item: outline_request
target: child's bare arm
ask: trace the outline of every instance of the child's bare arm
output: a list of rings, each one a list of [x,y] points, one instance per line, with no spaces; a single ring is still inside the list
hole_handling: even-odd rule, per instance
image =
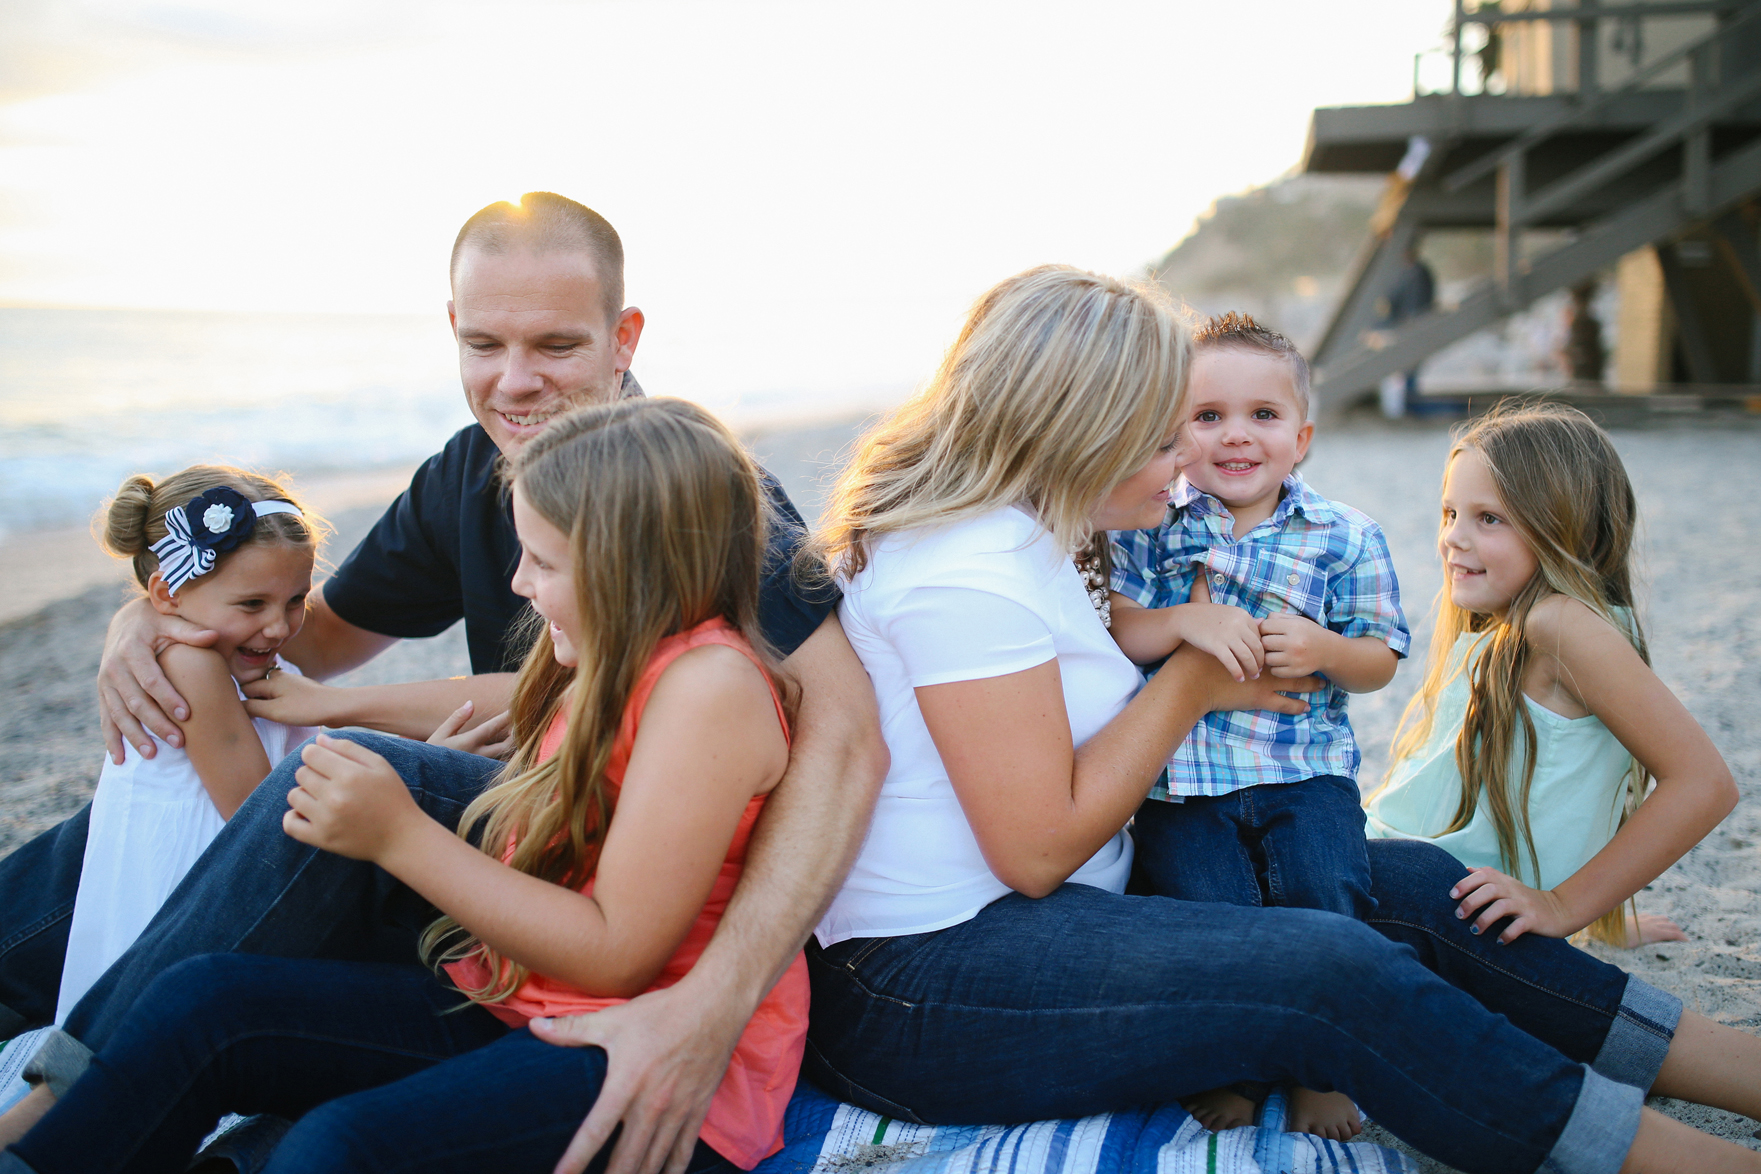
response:
[[[710,646],[686,653],[663,673],[646,710],[589,896],[511,869],[460,839],[422,812],[384,758],[350,741],[326,738],[307,748],[283,824],[290,836],[330,851],[379,864],[501,953],[539,973],[604,996],[633,996],[647,988],[683,939],[708,895],[748,801],[776,784],[787,764],[787,749],[763,676],[737,651]],[[678,788],[689,780],[688,799]]]
[[[1536,891],[1492,870],[1476,870],[1457,887],[1463,916],[1473,917],[1481,932],[1505,917],[1515,918],[1499,935],[1506,942],[1527,931],[1565,937],[1623,904],[1705,837],[1735,806],[1738,795],[1732,774],[1709,737],[1615,627],[1575,600],[1556,595],[1533,608],[1525,633],[1538,652],[1556,662],[1559,685],[1600,720],[1656,779],[1655,790],[1600,852],[1552,891]]]
[[[185,736],[185,749],[194,768],[220,815],[227,820],[269,772],[271,764],[248,714],[237,696],[237,688],[223,656],[211,649],[172,643],[158,657],[162,671],[189,704],[189,717],[178,723]]]
[[[1113,608],[1112,632],[1121,649],[1134,663],[1149,664],[1168,656],[1183,643],[1189,643],[1217,658],[1238,682],[1260,674],[1263,655],[1257,623],[1247,611],[1231,606],[1200,601],[1149,610],[1116,593],[1111,596]]]
[[[1266,665],[1275,677],[1290,678],[1320,673],[1347,692],[1360,693],[1381,689],[1393,678],[1400,657],[1380,637],[1347,637],[1332,631],[1301,615],[1281,613],[1259,620],[1259,632],[1266,651]]]
[[[244,686],[248,699],[245,707],[249,714],[290,725],[340,727],[357,726],[417,739],[427,739],[468,701],[473,705],[472,714],[458,728],[468,730],[506,711],[511,701],[515,674],[496,673],[438,680],[357,687],[336,687],[289,673],[277,672]]]

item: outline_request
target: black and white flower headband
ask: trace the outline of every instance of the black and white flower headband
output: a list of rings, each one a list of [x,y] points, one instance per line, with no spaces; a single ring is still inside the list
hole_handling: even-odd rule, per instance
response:
[[[173,596],[187,582],[212,570],[219,553],[229,552],[251,535],[258,517],[276,514],[301,514],[299,508],[286,501],[272,500],[252,502],[233,488],[222,486],[208,490],[164,515],[168,534],[149,548],[160,562],[160,575]]]

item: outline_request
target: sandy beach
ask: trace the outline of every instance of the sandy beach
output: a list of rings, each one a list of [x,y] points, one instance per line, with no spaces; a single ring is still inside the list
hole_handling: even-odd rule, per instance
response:
[[[1596,950],[1714,1019],[1761,1032],[1761,721],[1761,567],[1750,512],[1761,495],[1761,420],[1745,416],[1705,416],[1613,432],[1637,490],[1644,520],[1640,568],[1645,594],[1642,607],[1657,671],[1711,735],[1736,774],[1743,801],[1723,825],[1639,897],[1640,909],[1676,918],[1691,940],[1630,951]],[[80,806],[90,795],[102,753],[92,689],[106,622],[125,592],[116,565],[77,547],[84,533],[28,537],[0,549],[0,598],[31,599],[33,607],[0,614],[0,856]],[[1362,509],[1380,522],[1388,535],[1418,650],[1429,642],[1429,605],[1442,581],[1433,548],[1438,487],[1449,440],[1447,424],[1357,417],[1318,435],[1303,474],[1322,493]],[[750,433],[748,441],[810,519],[817,515],[827,484],[862,420]],[[1385,691],[1353,699],[1351,713],[1365,754],[1364,783],[1379,779],[1398,716],[1419,679],[1421,657],[1415,654]],[[467,672],[461,627],[432,640],[406,642],[345,681],[418,679]],[[338,527],[329,554],[340,558],[371,524],[401,478],[383,477],[325,497],[314,484],[314,497]],[[1753,1121],[1666,1102],[1653,1102],[1683,1118],[1759,1149]]]

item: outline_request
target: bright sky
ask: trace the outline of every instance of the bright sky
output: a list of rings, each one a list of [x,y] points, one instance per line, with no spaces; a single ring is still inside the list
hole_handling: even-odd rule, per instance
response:
[[[1406,101],[1415,52],[1437,45],[1449,0],[1005,0],[580,0],[570,3],[390,3],[383,0],[11,0],[0,8],[0,304],[441,313],[447,251],[459,224],[481,204],[541,187],[591,204],[618,226],[627,247],[629,296],[649,317],[637,367],[650,389],[717,399],[741,393],[900,387],[926,374],[974,296],[1003,276],[1046,260],[1132,273],[1173,245],[1217,196],[1271,180],[1297,163],[1313,106]]]

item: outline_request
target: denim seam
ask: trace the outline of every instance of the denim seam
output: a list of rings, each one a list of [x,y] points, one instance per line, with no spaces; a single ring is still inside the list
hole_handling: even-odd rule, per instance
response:
[[[896,1111],[890,1114],[896,1119],[906,1120],[913,1124],[929,1124],[907,1106],[888,1097],[880,1095],[865,1085],[851,1078],[840,1068],[831,1062],[810,1037],[805,1042],[806,1047],[810,1049],[820,1062],[842,1081],[851,1087],[859,1090],[876,1101],[885,1103]]]
[[[1434,939],[1440,945],[1469,958],[1515,982],[1599,1014],[1607,1015],[1611,1020],[1620,1013],[1609,1014],[1605,1008],[1549,987],[1543,986],[1479,956],[1450,941],[1437,931],[1427,926],[1386,917],[1372,917],[1366,924],[1385,924],[1402,926],[1419,931]]]
[[[894,940],[890,937],[877,937],[870,940],[853,955],[840,964],[835,964],[840,968],[854,973],[855,967],[859,965],[889,941]]]
[[[7,953],[19,945],[47,929],[57,922],[71,916],[75,902],[71,899],[44,915],[34,922],[14,932],[12,936],[0,942],[0,954]]]

